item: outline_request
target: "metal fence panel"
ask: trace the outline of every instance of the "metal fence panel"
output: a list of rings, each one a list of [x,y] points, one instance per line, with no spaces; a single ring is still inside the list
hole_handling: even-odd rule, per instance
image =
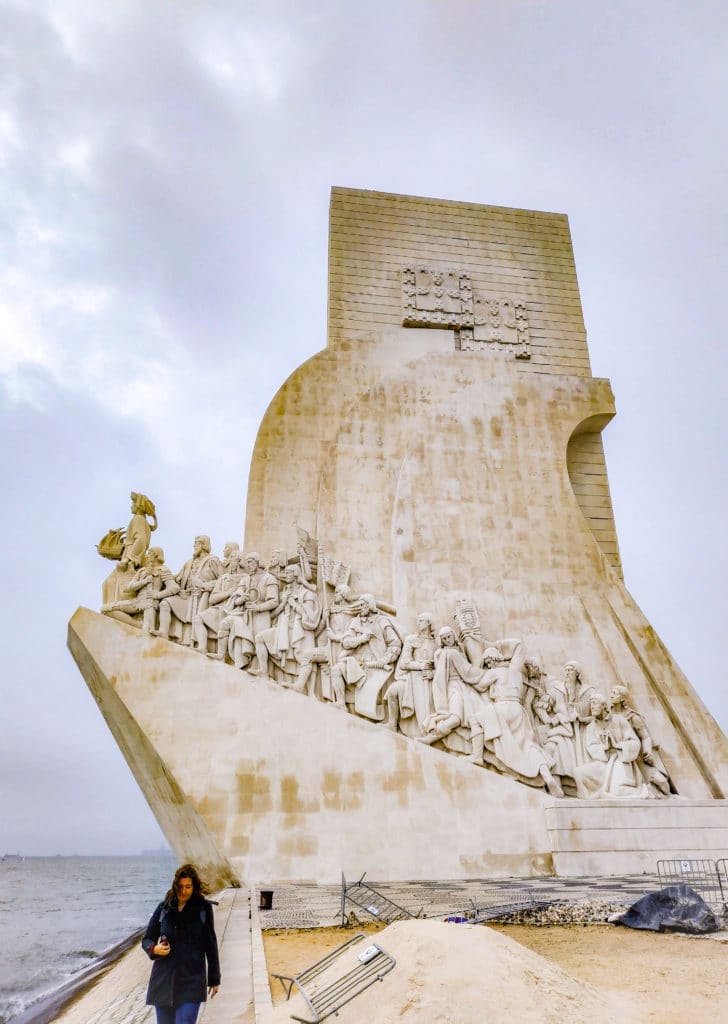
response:
[[[713,909],[720,913],[724,912],[728,891],[724,889],[716,862],[712,860],[702,859],[675,859],[673,860],[660,860],[657,864],[658,875],[661,887],[682,883],[689,885]]]

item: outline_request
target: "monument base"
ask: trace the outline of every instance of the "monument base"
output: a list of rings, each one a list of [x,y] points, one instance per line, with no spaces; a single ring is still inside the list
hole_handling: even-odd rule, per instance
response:
[[[565,877],[654,873],[659,859],[719,859],[728,855],[728,800],[689,800],[673,797],[665,800],[578,800],[556,801],[544,811],[551,844],[555,874]]]

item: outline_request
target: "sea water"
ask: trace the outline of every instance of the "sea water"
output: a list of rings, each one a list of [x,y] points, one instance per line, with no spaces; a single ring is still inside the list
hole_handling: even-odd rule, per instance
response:
[[[144,925],[170,886],[176,865],[171,854],[149,856],[121,857],[67,857],[0,859],[0,1024],[6,1024],[40,997],[52,991],[91,963],[98,956]]]

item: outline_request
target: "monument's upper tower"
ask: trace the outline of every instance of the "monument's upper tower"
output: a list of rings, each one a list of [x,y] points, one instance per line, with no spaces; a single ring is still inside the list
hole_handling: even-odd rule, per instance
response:
[[[470,351],[501,347],[512,348],[527,372],[589,376],[591,372],[567,216],[562,215],[334,187],[330,206],[328,344],[353,340],[363,332],[408,326],[437,327],[454,331],[454,348]]]
[[[323,445],[333,441],[331,430],[350,402],[391,368],[427,354],[460,354],[451,366],[463,368],[477,360],[494,367],[506,363],[510,375],[592,378],[567,217],[560,215],[334,187],[331,195],[328,318],[328,349],[297,371],[274,399],[256,446],[250,477],[245,541],[256,548],[277,545],[294,520],[315,533],[319,518],[319,494],[325,461]],[[563,454],[573,493],[596,541],[611,567],[621,576],[621,565],[600,431],[613,413],[607,387],[600,388],[605,397],[598,420],[577,424]],[[425,362],[419,373],[420,383],[427,379],[430,367]],[[293,418],[282,415],[283,407],[295,413]],[[295,513],[291,515],[291,494],[295,494]]]
[[[330,211],[328,323],[328,345],[346,344],[379,332],[417,326],[443,330],[442,346],[461,351],[510,352],[518,361],[521,373],[592,376],[567,215],[489,206],[336,187],[332,189]],[[621,575],[621,564],[600,431],[587,429],[572,437],[566,455],[573,490],[596,539],[612,567]]]

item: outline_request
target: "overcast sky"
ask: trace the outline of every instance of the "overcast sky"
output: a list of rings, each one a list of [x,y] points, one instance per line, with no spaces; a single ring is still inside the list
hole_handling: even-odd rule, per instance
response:
[[[189,555],[193,534],[208,531],[218,552],[226,539],[242,539],[247,471],[257,425],[276,389],[296,366],[325,345],[327,222],[330,186],[337,185],[568,213],[595,376],[611,377],[619,414],[603,435],[627,586],[725,730],[728,725],[728,689],[721,646],[726,624],[726,446],[722,421],[726,403],[726,125],[728,8],[723,0],[461,0],[293,2],[225,0],[1,0],[0,15],[0,401],[5,554],[0,765],[0,853],[135,852],[162,837],[65,646],[66,622],[79,603],[96,609],[107,569],[93,547],[107,529],[127,523],[129,490],[143,491],[157,502],[160,542],[175,571]]]

